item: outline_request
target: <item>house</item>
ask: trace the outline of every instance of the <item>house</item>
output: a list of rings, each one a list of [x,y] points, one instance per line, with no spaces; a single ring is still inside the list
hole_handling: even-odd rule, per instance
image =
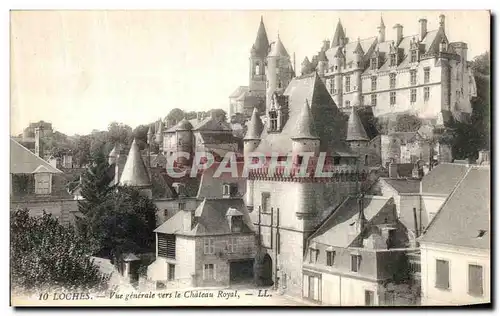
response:
[[[409,280],[407,254],[415,249],[409,248],[407,228],[398,219],[393,198],[377,196],[350,196],[329,216],[319,228],[307,241],[307,250],[304,257],[303,271],[302,294],[303,298],[325,305],[344,306],[383,305],[412,304],[414,287]]]
[[[465,305],[491,302],[490,239],[492,235],[490,219],[490,166],[470,166],[466,171],[448,197],[444,202],[420,239],[422,287],[422,305]]]

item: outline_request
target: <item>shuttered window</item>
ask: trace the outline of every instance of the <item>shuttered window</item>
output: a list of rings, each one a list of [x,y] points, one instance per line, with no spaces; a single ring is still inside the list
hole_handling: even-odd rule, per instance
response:
[[[159,234],[158,235],[158,255],[162,257],[165,257],[171,259],[175,259],[175,255],[176,243],[175,235]]]
[[[366,306],[370,306],[374,305],[374,292],[369,290],[365,290],[365,304]]]
[[[449,262],[445,260],[436,260],[436,288],[445,289],[449,289]]]
[[[483,268],[482,266],[470,264],[469,266],[468,273],[468,293],[472,295],[478,296],[482,296],[483,294]]]

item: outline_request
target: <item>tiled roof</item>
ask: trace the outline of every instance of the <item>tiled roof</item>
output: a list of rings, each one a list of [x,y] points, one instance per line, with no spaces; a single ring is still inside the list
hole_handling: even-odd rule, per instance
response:
[[[265,127],[261,136],[262,140],[256,150],[257,152],[266,153],[277,152],[283,154],[291,153],[292,145],[292,138],[297,130],[296,125],[306,100],[309,101],[312,118],[314,124],[320,141],[320,151],[331,153],[338,151],[350,152],[345,143],[347,117],[338,109],[327,90],[323,82],[316,73],[293,78],[283,94],[289,97],[288,108],[288,113],[289,117],[281,132],[277,133],[269,133]]]
[[[39,157],[23,146],[17,142],[11,139],[10,142],[10,174],[27,174],[34,173],[38,169],[43,168],[44,172],[55,173],[63,173],[62,171],[54,167],[44,160]]]
[[[434,194],[447,195],[451,193],[456,185],[463,177],[467,171],[468,167],[465,165],[449,163],[441,163],[433,168],[431,171],[422,178],[422,194]]]
[[[490,220],[491,216],[490,197],[490,167],[483,167],[473,166],[458,185],[456,189],[445,202],[430,224],[420,241],[425,242],[442,244],[483,249],[490,249],[490,240],[492,233]],[[479,237],[481,231],[484,231],[482,237]]]
[[[242,95],[243,93],[248,91],[249,89],[249,87],[247,86],[240,86],[228,97],[231,98],[236,98]]]
[[[149,174],[140,154],[138,146],[135,139],[133,140],[129,153],[120,178],[120,185],[125,186],[142,187],[151,185]]]
[[[399,193],[419,193],[420,191],[420,180],[414,179],[401,179],[385,178],[381,178],[382,181],[384,181],[392,187]]]
[[[316,242],[332,246],[343,247],[348,247],[358,235],[350,234],[353,228],[352,227],[359,216],[357,197],[348,197],[331,216],[330,215],[313,236],[310,242]],[[393,204],[393,199],[390,197],[374,196],[364,196],[363,208],[365,217],[368,222],[383,210],[384,208],[389,207]]]

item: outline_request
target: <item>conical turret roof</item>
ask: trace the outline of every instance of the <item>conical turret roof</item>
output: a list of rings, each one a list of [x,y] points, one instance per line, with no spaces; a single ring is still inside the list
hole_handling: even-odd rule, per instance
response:
[[[306,66],[310,66],[311,63],[310,62],[307,56],[306,56],[301,64],[301,65]]]
[[[254,44],[252,47],[252,54],[259,57],[264,58],[267,56],[269,47],[269,43],[262,16],[261,19],[256,39]]]
[[[135,139],[134,139],[130,148],[130,150],[120,179],[119,186],[143,187],[151,186],[149,175],[145,165],[143,161],[137,144]]]
[[[346,37],[343,26],[342,25],[340,19],[339,20],[337,24],[333,39],[331,45],[331,47],[338,46],[342,45],[345,38]]]
[[[260,139],[260,136],[262,132],[264,126],[259,116],[256,108],[254,108],[251,119],[248,126],[247,132],[244,138],[245,140],[249,140]]]
[[[359,38],[358,37],[358,41],[354,51],[355,54],[358,54],[363,55],[364,53],[362,46],[361,46]]]
[[[353,106],[350,116],[348,120],[347,133],[346,140],[349,141],[368,141],[369,139],[355,108]]]
[[[268,56],[273,57],[289,57],[289,55],[284,46],[279,36],[278,34],[278,36],[277,41],[273,44],[270,52]]]
[[[384,29],[385,27],[385,26],[382,16],[381,17],[380,24],[378,28],[380,29]]]
[[[297,121],[296,128],[296,132],[292,139],[319,139],[316,132],[311,113],[308,100],[306,99],[303,106],[301,113]]]
[[[149,126],[148,130],[147,135],[152,135],[153,134],[151,126]]]

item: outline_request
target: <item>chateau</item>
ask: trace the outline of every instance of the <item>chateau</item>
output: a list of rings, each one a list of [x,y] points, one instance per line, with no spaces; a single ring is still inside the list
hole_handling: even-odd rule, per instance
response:
[[[346,31],[339,20],[332,40],[325,40],[319,52],[310,59],[306,57],[300,66],[302,75],[317,72],[325,84],[337,107],[348,111],[351,107],[362,106],[371,107],[376,117],[398,113],[405,113],[415,115],[422,119],[431,120],[432,124],[442,124],[452,116],[457,120],[467,120],[472,112],[470,98],[476,95],[475,81],[467,58],[467,44],[463,42],[451,42],[445,32],[445,15],[440,15],[439,20],[439,28],[428,31],[428,21],[424,17],[418,21],[419,30],[417,34],[404,35],[403,25],[397,24],[393,27],[395,34],[394,38],[387,37],[387,30],[382,18],[374,36],[366,39],[351,39],[346,36]],[[289,55],[279,37],[275,43],[270,46],[262,19],[252,48],[249,63],[249,85],[238,87],[230,97],[230,116],[236,113],[245,113],[249,118],[254,106],[263,111],[263,97],[269,98],[268,92],[282,92],[297,72],[292,66]]]

